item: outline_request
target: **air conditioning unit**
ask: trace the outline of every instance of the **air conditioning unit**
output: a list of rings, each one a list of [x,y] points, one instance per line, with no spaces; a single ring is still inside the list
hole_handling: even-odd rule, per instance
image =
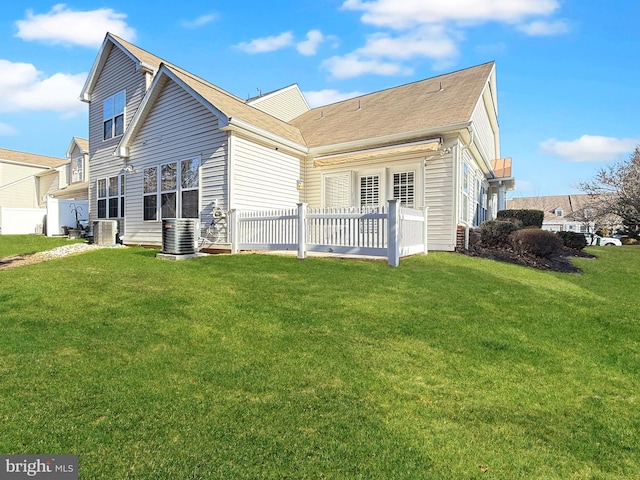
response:
[[[166,218],[162,220],[162,254],[187,255],[195,254],[197,250],[197,242],[200,231],[200,220],[196,218]]]
[[[93,242],[98,245],[115,245],[118,231],[118,224],[116,220],[100,220],[93,222]]]

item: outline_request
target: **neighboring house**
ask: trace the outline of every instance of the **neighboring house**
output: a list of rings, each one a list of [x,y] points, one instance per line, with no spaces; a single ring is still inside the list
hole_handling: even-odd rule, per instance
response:
[[[4,149],[0,149],[0,229],[0,233],[42,233],[45,229],[45,218],[50,199],[88,201],[88,141],[74,137],[67,153],[67,159],[40,155]],[[56,234],[60,232],[56,226]]]
[[[594,210],[590,206],[592,200],[589,195],[584,194],[572,195],[547,196],[515,198],[507,201],[507,209],[530,209],[541,210],[545,213],[542,228],[551,231],[569,231],[583,233],[594,232],[596,222],[593,214]]]
[[[162,245],[162,218],[200,218],[206,225],[212,218],[213,208],[262,210],[294,207],[300,201],[312,207],[344,207],[378,205],[394,198],[411,207],[428,207],[428,243],[431,250],[455,250],[459,229],[478,225],[506,207],[506,191],[514,188],[510,159],[501,159],[500,151],[495,63],[489,63],[310,110],[297,84],[246,101],[113,35],[107,34],[80,97],[89,104],[90,219],[116,219],[125,244]]]
[[[0,207],[27,208],[40,208],[44,206],[46,195],[51,191],[58,190],[61,186],[60,173],[68,161],[64,159],[4,149],[0,149]]]

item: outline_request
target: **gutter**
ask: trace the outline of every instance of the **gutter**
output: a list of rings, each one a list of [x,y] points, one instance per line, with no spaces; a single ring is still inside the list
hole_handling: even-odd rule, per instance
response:
[[[475,143],[475,133],[473,127],[473,122],[468,122],[470,123],[467,129],[471,138],[465,148],[467,148],[473,145],[480,154],[480,156],[483,160],[484,164],[488,171],[492,174],[493,178],[496,178],[495,173],[483,149],[481,149],[479,145]]]

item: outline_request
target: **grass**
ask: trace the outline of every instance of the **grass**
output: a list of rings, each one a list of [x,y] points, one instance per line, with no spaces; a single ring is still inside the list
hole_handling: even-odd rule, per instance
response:
[[[24,254],[30,254],[49,249],[73,243],[83,242],[83,240],[71,240],[66,237],[48,237],[37,235],[3,235],[0,239],[0,259],[6,257]]]
[[[474,479],[616,479],[640,477],[640,329],[638,324],[640,247],[606,248],[591,248],[598,260],[577,260],[583,275],[557,274],[440,252],[404,260],[396,270],[378,262],[251,255],[221,256],[178,262],[155,259],[156,251],[137,248],[107,249],[0,272],[0,387],[1,453],[78,453],[82,479],[338,478]]]

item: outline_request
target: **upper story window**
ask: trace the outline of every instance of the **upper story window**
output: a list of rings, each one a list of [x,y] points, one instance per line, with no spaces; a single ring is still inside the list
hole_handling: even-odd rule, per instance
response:
[[[71,160],[71,170],[70,183],[80,182],[84,181],[84,156],[79,156],[81,157],[76,157]]]
[[[106,140],[123,134],[124,130],[125,91],[124,90],[104,100],[103,105],[103,139]]]
[[[563,209],[561,207],[557,207],[554,212],[555,215],[559,217],[562,217],[563,215]]]

